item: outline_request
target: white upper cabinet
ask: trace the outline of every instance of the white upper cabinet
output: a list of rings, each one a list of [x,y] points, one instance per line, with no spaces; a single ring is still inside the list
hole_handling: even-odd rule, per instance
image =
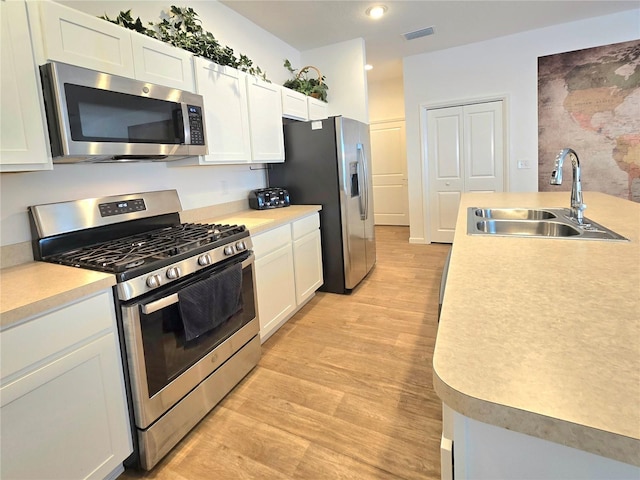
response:
[[[307,97],[307,101],[308,111],[309,120],[316,120],[328,118],[328,105],[327,103],[312,97]]]
[[[50,61],[57,61],[110,74],[193,92],[195,88],[191,53],[93,16],[51,1],[43,1],[30,4],[30,13],[33,18],[32,26],[41,36],[39,44],[39,63]]]
[[[197,56],[194,60],[196,92],[203,96],[205,109],[206,139],[209,154],[201,157],[171,163],[172,166],[191,164],[205,165],[280,162],[284,161],[284,144],[282,122],[281,87],[246,74],[233,68],[220,65]]]
[[[285,87],[281,87],[283,117],[302,121],[323,119],[328,117],[328,104],[325,102]]]
[[[247,76],[247,85],[250,125],[252,156],[253,162],[284,162],[284,144],[282,120],[281,88],[273,83],[269,83],[252,76]]]
[[[246,83],[245,74],[233,68],[222,66],[196,56],[195,63],[197,93],[203,96],[204,102],[206,129],[206,140],[209,154],[200,158],[202,164],[219,163],[246,163],[251,162],[251,148]]]
[[[132,31],[131,38],[134,66],[135,78],[139,80],[195,93],[195,88],[193,64],[193,55],[187,51],[173,46],[156,39]]]
[[[293,90],[285,87],[281,87],[283,117],[298,120],[304,121],[309,120],[307,102],[307,96],[302,93]]]
[[[53,169],[48,146],[48,139],[44,117],[44,110],[38,70],[34,62],[32,45],[25,2],[21,1],[0,1],[1,35],[1,62],[3,73],[0,77],[0,98],[1,102],[0,115],[0,172]]]
[[[51,1],[44,1],[35,3],[33,11],[39,16],[42,36],[42,49],[44,57],[40,61],[52,60],[120,76],[134,78],[134,65],[131,44],[131,32],[122,27],[98,18]]]

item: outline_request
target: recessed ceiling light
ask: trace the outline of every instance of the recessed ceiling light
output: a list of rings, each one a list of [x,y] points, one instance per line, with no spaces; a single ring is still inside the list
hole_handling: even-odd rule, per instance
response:
[[[383,5],[377,5],[368,8],[365,13],[373,19],[378,19],[382,17],[387,11],[387,6]]]
[[[369,71],[373,69],[373,66],[369,64],[365,64],[364,69],[367,71]]]

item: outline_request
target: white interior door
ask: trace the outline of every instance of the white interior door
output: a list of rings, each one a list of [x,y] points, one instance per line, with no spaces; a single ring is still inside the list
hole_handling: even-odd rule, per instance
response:
[[[502,114],[502,101],[484,103],[464,106],[464,113],[464,176],[465,192],[499,192],[504,190],[504,156]]]
[[[504,190],[504,144],[502,110],[502,100],[483,103],[427,110],[427,149],[429,180],[428,185],[429,189],[430,237],[433,242],[451,243],[454,236],[460,197],[463,192],[498,192]]]
[[[458,207],[461,194],[464,189],[462,149],[463,107],[450,107],[427,111],[427,148],[429,180],[430,239],[434,242],[452,242],[454,233]]]
[[[374,205],[374,219],[376,225],[409,225],[407,172],[405,142],[405,121],[394,121],[372,124],[370,127]]]

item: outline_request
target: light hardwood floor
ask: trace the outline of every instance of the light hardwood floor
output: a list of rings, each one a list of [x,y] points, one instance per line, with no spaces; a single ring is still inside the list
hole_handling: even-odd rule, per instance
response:
[[[437,327],[438,295],[440,276],[449,245],[412,245],[408,243],[409,227],[377,227],[377,264],[367,278],[349,295],[318,293],[307,305],[264,344],[259,365],[150,472],[143,474],[128,470],[118,480],[142,478],[165,480],[236,479],[440,479],[439,446],[441,430],[441,406],[432,386],[432,357]]]

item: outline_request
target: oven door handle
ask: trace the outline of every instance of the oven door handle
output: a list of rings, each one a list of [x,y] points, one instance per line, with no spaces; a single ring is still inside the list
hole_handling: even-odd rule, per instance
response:
[[[146,315],[151,314],[158,311],[171,305],[179,302],[179,298],[177,293],[167,296],[145,305],[140,306],[142,313]],[[243,269],[255,261],[255,256],[252,252],[251,255],[241,263]]]

